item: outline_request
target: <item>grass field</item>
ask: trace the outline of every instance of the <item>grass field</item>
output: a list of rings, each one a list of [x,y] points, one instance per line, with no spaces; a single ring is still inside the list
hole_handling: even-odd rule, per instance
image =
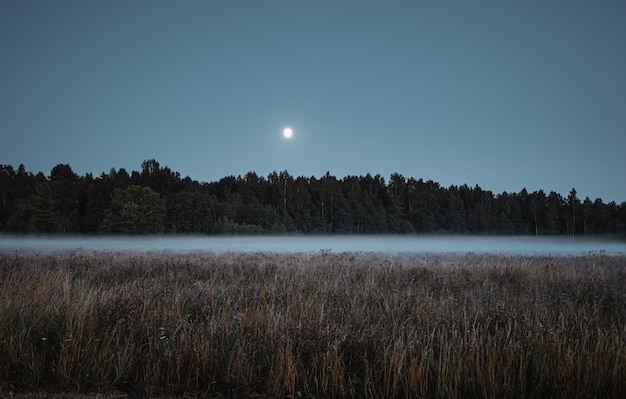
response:
[[[582,257],[533,257],[488,255],[384,254],[336,254],[324,251],[312,254],[147,254],[75,252],[48,254],[7,252],[0,254],[0,396],[36,393],[98,393],[135,396],[248,397],[423,398],[456,397],[626,397],[626,258],[594,254]]]

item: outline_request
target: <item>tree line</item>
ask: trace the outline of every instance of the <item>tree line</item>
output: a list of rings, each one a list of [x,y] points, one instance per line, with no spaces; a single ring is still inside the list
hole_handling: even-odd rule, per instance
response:
[[[97,177],[89,173],[79,177],[68,164],[57,164],[48,175],[28,172],[22,164],[15,170],[11,165],[0,165],[0,231],[5,233],[118,234],[269,234],[290,233],[313,234],[365,234],[398,233],[525,235],[626,235],[626,203],[604,202],[600,199],[579,199],[574,188],[565,197],[553,191],[547,194],[542,190],[495,194],[478,186],[470,187],[466,185],[445,187],[433,181],[405,177],[395,172],[387,181],[379,175],[347,176],[339,179],[327,172],[323,177],[293,177],[286,171],[270,173],[266,178],[250,171],[244,176],[227,176],[216,182],[200,182],[179,174],[151,159],[143,162],[140,171],[112,170]]]

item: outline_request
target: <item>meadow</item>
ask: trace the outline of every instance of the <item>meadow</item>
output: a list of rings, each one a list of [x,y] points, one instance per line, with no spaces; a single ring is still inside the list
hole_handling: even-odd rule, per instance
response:
[[[583,256],[551,256],[342,253],[323,251],[312,253],[128,253],[81,251],[42,253],[30,251],[0,252],[0,396],[51,393],[93,393],[127,396],[164,396],[262,398],[268,397],[367,398],[626,397],[626,257],[596,253]]]

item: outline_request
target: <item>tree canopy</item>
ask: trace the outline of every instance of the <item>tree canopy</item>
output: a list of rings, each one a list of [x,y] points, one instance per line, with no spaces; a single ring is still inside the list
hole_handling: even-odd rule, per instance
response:
[[[466,185],[445,187],[431,180],[408,178],[395,172],[387,180],[379,175],[335,177],[328,172],[320,177],[291,176],[287,171],[272,172],[266,178],[250,171],[244,176],[227,176],[215,182],[200,182],[179,174],[151,159],[143,162],[140,171],[112,170],[97,177],[76,175],[68,164],[59,164],[52,169],[49,176],[27,172],[23,164],[16,171],[11,165],[0,165],[0,231],[13,233],[136,234],[172,233],[179,234],[255,234],[290,233],[313,234],[395,234],[410,233],[520,235],[626,235],[626,203],[605,203],[600,199],[579,199],[575,187],[565,197],[553,191],[547,193],[541,190],[530,193],[524,188],[520,192],[495,194],[478,186],[470,187]]]
[[[110,208],[106,210],[101,226],[102,231],[110,233],[138,234],[147,233],[162,233],[165,226],[165,219],[166,207],[165,203],[155,191],[145,186],[132,185],[124,189],[116,188],[114,190]]]

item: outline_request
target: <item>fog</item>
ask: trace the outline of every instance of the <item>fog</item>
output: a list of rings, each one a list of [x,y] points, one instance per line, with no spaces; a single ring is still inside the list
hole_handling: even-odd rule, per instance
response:
[[[45,236],[0,236],[0,252],[23,250],[40,251],[44,252],[72,250],[100,251],[161,252],[193,252],[204,251],[220,253],[227,252],[262,252],[289,253],[326,251],[331,252],[431,253],[486,253],[520,255],[580,255],[592,253],[611,255],[626,255],[626,241],[614,239],[556,237],[533,237],[437,236],[409,235],[333,236],[142,236],[89,237]]]

